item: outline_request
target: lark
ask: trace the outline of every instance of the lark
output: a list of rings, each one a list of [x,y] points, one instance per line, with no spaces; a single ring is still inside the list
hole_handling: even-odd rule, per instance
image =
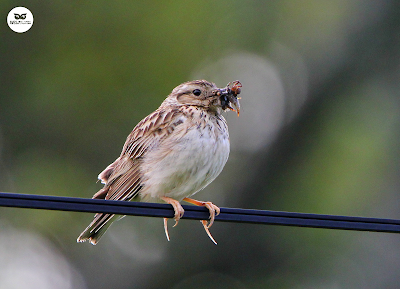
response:
[[[201,221],[210,239],[216,244],[209,231],[214,221],[216,215],[220,214],[220,209],[211,202],[198,201],[190,197],[206,187],[220,174],[228,159],[230,148],[228,128],[225,118],[221,115],[222,111],[233,110],[239,115],[240,107],[238,95],[242,86],[238,80],[230,83],[224,88],[217,88],[214,83],[202,79],[183,83],[176,87],[163,102],[160,107],[137,124],[127,138],[119,157],[97,176],[105,186],[94,195],[92,199],[99,199],[129,201],[133,199],[144,202],[165,202],[172,205],[174,211],[175,227],[185,211],[179,202],[184,201],[192,204],[206,207],[210,213],[209,221],[205,220]],[[94,246],[114,221],[121,217],[113,214],[97,213],[94,219],[78,238],[78,242],[90,241]],[[169,242],[167,218],[164,218],[164,228],[166,236]]]

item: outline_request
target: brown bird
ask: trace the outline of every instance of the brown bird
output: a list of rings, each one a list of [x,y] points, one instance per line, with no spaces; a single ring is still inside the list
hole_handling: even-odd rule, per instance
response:
[[[213,83],[203,80],[195,80],[178,85],[165,100],[158,109],[140,121],[129,135],[124,145],[120,156],[102,172],[97,176],[105,186],[94,195],[92,199],[99,199],[129,201],[133,199],[146,202],[158,202],[163,201],[173,206],[175,214],[175,227],[185,211],[179,202],[183,200],[192,204],[208,208],[210,215],[210,221],[202,220],[203,225],[209,237],[216,244],[209,231],[215,217],[221,210],[213,203],[199,201],[189,198],[212,182],[221,172],[228,158],[230,149],[229,136],[226,120],[221,114],[221,110],[235,110],[239,116],[240,107],[237,95],[241,92],[241,85],[239,81],[231,82],[224,88],[220,89]],[[90,241],[94,246],[112,223],[120,217],[112,214],[97,213],[94,219],[78,238],[78,242]],[[167,218],[164,218],[164,230],[169,241]]]

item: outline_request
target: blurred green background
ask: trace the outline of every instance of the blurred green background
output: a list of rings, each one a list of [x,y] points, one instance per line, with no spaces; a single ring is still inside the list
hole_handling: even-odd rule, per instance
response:
[[[178,1],[157,1],[1,1],[0,6],[0,109],[0,191],[30,194],[69,196],[90,198],[102,185],[96,182],[97,175],[119,155],[126,137],[138,121],[157,108],[174,87],[185,81],[202,78],[212,81],[221,87],[238,78],[243,83],[240,118],[231,113],[226,114],[231,136],[231,156],[222,174],[195,198],[212,201],[219,206],[390,218],[400,218],[399,188],[400,184],[400,1],[310,1]],[[76,243],[76,238],[92,219],[92,214],[5,208],[0,208],[0,288],[268,288],[278,289],[289,288],[399,288],[400,236],[388,234],[224,223],[216,222],[210,230],[219,245],[211,243],[199,222],[184,220],[170,230],[171,242],[165,240],[161,218],[127,217],[113,225],[97,246]],[[16,5],[28,7],[34,15],[34,25],[27,33],[14,33],[6,24],[7,13]]]

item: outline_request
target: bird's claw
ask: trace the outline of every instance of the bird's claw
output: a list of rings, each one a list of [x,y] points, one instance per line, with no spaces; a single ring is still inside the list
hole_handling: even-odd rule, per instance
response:
[[[216,215],[217,217],[220,213],[220,208],[212,203],[213,202],[204,202],[204,206],[209,210],[210,214],[209,222],[207,226],[207,228],[209,228],[213,225],[215,218]],[[206,220],[205,222],[207,223]],[[204,226],[204,223],[203,224]]]
[[[211,240],[216,246],[217,244],[217,243],[213,237],[212,236],[209,230],[209,225],[208,227],[207,222],[208,221],[204,220],[199,221],[202,223],[205,230],[207,234]]]
[[[168,218],[164,218],[164,228],[167,240],[170,241],[170,239],[168,231],[168,223],[167,225]]]

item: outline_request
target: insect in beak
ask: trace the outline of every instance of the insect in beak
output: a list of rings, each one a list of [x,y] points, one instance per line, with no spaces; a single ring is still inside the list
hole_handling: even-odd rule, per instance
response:
[[[241,91],[242,84],[238,81],[233,81],[235,82],[228,83],[226,87],[222,89],[219,89],[215,91],[215,95],[219,96],[220,98],[221,106],[223,110],[229,109],[233,111],[236,111],[238,116],[239,116],[240,112],[240,105],[239,101],[240,97],[237,96]]]

